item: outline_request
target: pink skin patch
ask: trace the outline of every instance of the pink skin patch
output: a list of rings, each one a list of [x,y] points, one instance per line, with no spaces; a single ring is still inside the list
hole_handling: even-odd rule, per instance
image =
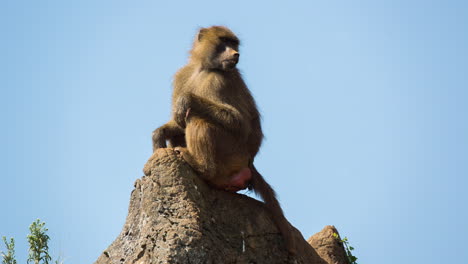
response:
[[[187,123],[190,113],[191,109],[192,108],[188,108],[186,112],[185,119],[185,123]]]
[[[236,192],[243,189],[246,189],[248,184],[252,177],[252,174],[250,169],[248,168],[244,168],[237,173],[233,175],[229,183],[226,184],[224,188],[227,191],[232,192]]]

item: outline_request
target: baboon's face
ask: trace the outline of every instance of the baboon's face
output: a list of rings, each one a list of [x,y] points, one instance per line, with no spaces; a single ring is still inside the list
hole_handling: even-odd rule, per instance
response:
[[[222,70],[227,71],[235,68],[239,60],[238,43],[236,40],[225,37],[220,37],[218,45],[216,47],[215,56],[216,65]]]

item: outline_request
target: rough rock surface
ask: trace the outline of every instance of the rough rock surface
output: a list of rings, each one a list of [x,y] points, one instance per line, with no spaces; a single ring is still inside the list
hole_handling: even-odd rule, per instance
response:
[[[182,263],[293,263],[329,264],[337,262],[324,261],[317,253],[303,238],[299,231],[295,230],[299,253],[291,257],[286,250],[282,237],[270,218],[268,213],[261,202],[246,196],[213,189],[207,186],[182,159],[173,149],[158,149],[144,167],[145,176],[135,182],[135,189],[132,191],[127,219],[121,233],[111,245],[97,258],[96,264],[131,264]],[[318,246],[319,252],[326,247],[319,241]],[[325,253],[320,256],[334,256],[335,252]]]

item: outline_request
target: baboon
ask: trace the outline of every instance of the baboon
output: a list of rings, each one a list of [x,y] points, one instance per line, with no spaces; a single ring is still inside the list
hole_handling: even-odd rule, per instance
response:
[[[257,170],[253,164],[254,158],[259,150],[263,137],[260,121],[260,116],[253,98],[236,67],[239,60],[239,40],[233,32],[226,27],[218,26],[214,26],[207,28],[202,28],[195,38],[189,62],[176,73],[173,82],[172,111],[172,120],[153,132],[153,150],[166,147],[167,139],[172,147],[176,147],[188,164],[198,172],[202,179],[215,188],[236,192],[248,187],[261,196],[271,214],[273,220],[284,237],[288,251],[295,254],[295,247],[291,227],[284,215],[274,191]]]

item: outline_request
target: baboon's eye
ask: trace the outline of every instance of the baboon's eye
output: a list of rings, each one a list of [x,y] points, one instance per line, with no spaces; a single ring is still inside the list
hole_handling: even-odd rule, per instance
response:
[[[221,53],[222,52],[226,49],[226,45],[224,43],[220,43],[222,44],[217,45],[216,50],[217,53]]]
[[[228,45],[235,46],[239,45],[239,41],[235,39],[227,37],[220,37],[221,42],[226,43]]]

